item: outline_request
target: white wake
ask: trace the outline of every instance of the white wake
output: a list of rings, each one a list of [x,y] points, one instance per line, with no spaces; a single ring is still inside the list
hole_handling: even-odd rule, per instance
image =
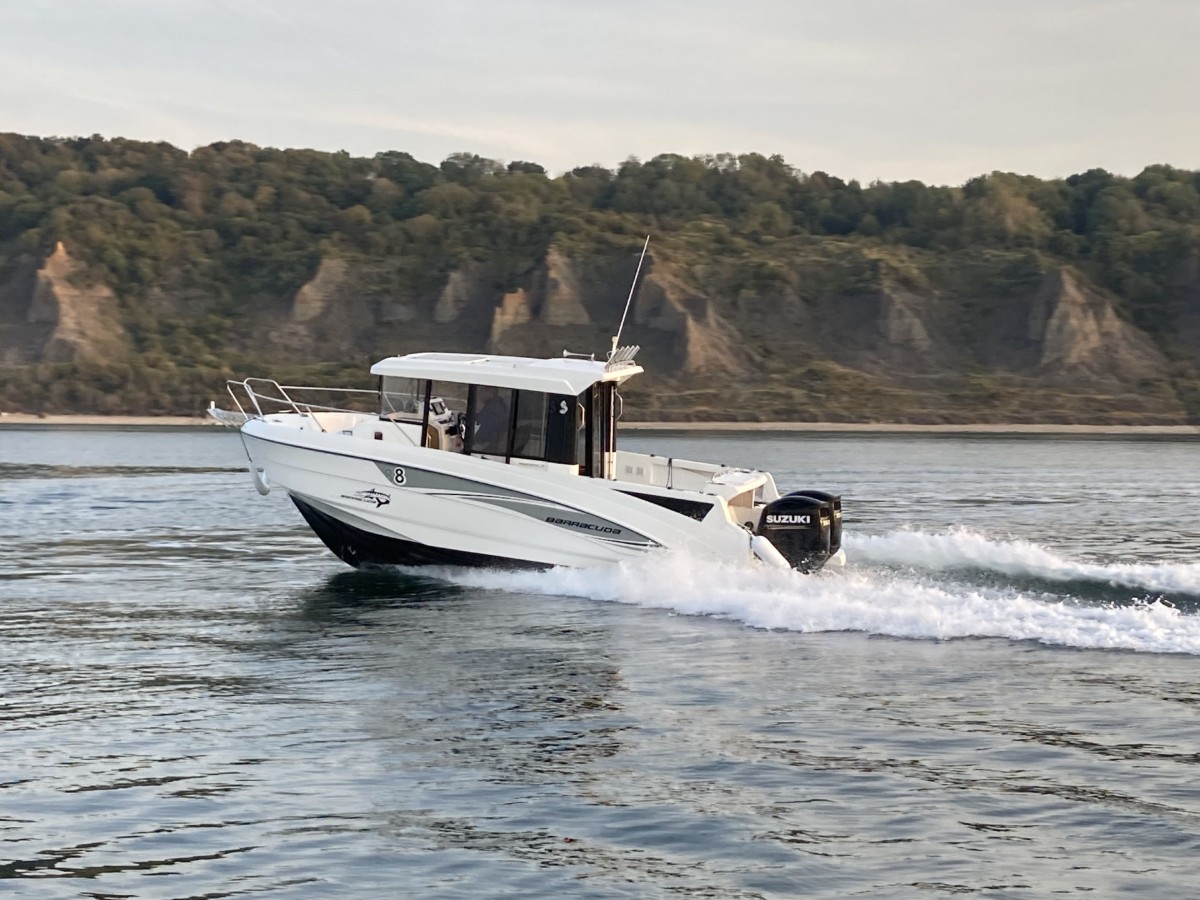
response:
[[[991,570],[1005,575],[1035,577],[1058,582],[1088,581],[1137,589],[1153,594],[1164,593],[1200,595],[1200,562],[1125,563],[1101,564],[1080,561],[1061,556],[1039,545],[1025,541],[995,541],[968,529],[955,529],[948,532],[897,531],[882,535],[853,536],[847,540],[847,553],[858,563],[909,567],[926,571],[945,571],[968,568]]]
[[[986,637],[1036,641],[1051,645],[1200,655],[1200,615],[1188,614],[1168,604],[1131,594],[1127,602],[1091,606],[1057,594],[1025,591],[1012,587],[986,587],[948,579],[945,574],[887,571],[871,565],[919,560],[919,569],[956,568],[970,565],[1066,580],[1092,577],[1135,588],[1200,593],[1200,570],[1195,564],[1097,565],[1073,562],[1032,544],[995,542],[967,533],[937,536],[913,532],[855,539],[847,550],[855,562],[843,570],[810,575],[753,567],[730,566],[681,554],[654,555],[639,561],[589,569],[558,569],[542,572],[503,572],[480,570],[449,570],[440,574],[453,582],[482,589],[578,597],[729,619],[755,627],[810,632],[854,631],[907,638],[940,639]]]

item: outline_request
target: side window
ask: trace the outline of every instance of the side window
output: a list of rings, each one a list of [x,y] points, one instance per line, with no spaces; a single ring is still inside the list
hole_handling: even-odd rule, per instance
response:
[[[465,433],[463,427],[468,405],[468,385],[454,382],[432,381],[430,385],[429,410],[429,426],[426,430],[426,442],[435,443],[440,449],[463,452],[464,443],[460,437]]]
[[[472,387],[473,394],[470,417],[469,452],[503,456],[507,456],[512,412],[513,390],[483,385]]]
[[[433,381],[431,391],[431,417],[440,419],[449,414],[456,416],[460,414],[465,415],[467,408],[468,386],[458,383],[451,382]]]
[[[415,379],[390,376],[383,376],[380,393],[380,415],[386,417],[420,420],[423,412],[425,382]]]
[[[583,423],[580,413],[580,399],[573,395],[548,394],[547,399],[545,459],[549,462],[576,465],[581,457],[577,446]]]
[[[545,459],[546,447],[547,396],[544,392],[524,391],[517,391],[512,450],[512,456],[529,459]]]
[[[579,398],[571,395],[558,395],[541,392],[476,385],[472,388],[468,411],[468,453],[573,464],[579,459],[576,444],[580,421]]]

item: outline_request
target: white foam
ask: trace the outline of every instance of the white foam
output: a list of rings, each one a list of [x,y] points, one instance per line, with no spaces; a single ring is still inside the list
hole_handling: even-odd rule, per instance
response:
[[[1059,582],[1088,581],[1140,589],[1152,593],[1175,593],[1200,595],[1200,563],[1134,563],[1102,564],[1071,560],[1026,540],[994,541],[968,529],[959,528],[943,533],[931,533],[913,530],[898,531],[882,535],[857,535],[847,538],[847,554],[858,562],[911,567],[928,571],[944,571],[967,568],[987,569],[1011,576],[1031,576]]]
[[[731,619],[756,627],[806,632],[857,631],[908,638],[945,639],[968,637],[994,637],[1076,647],[1200,654],[1200,616],[1186,615],[1162,602],[1132,602],[1126,605],[1086,606],[1058,596],[933,581],[931,576],[879,572],[855,567],[808,576],[757,567],[727,566],[678,554],[663,554],[632,563],[588,569],[557,569],[546,572],[508,572],[457,570],[443,573],[450,581],[485,589],[580,597]]]

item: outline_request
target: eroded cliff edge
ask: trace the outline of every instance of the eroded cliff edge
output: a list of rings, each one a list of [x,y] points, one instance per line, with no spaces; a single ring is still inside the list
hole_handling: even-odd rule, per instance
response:
[[[954,254],[877,252],[857,242],[820,241],[780,247],[766,263],[692,252],[668,239],[651,248],[622,342],[639,344],[648,375],[629,385],[629,416],[658,420],[1183,423],[1200,419],[1195,381],[1200,365],[1200,317],[1193,303],[1171,324],[1169,341],[1133,326],[1118,297],[1097,287],[1079,270],[1026,253],[964,251]],[[10,266],[0,288],[0,360],[9,369],[75,366],[79,379],[118,366],[136,369],[145,356],[145,332],[162,333],[174,323],[204,341],[211,365],[193,370],[193,387],[156,400],[163,411],[182,411],[220,390],[220,375],[302,374],[317,366],[362,373],[380,356],[431,349],[553,356],[564,350],[603,353],[618,322],[636,264],[635,251],[554,242],[533,267],[513,278],[485,258],[414,280],[413,262],[330,252],[321,254],[298,289],[263,292],[241,308],[168,280],[127,298],[94,281],[62,242],[42,258],[27,255]],[[82,412],[104,411],[83,391],[58,400]],[[1200,299],[1197,265],[1179,274]],[[170,349],[151,348],[156,364],[171,369]],[[37,396],[22,411],[38,411]]]

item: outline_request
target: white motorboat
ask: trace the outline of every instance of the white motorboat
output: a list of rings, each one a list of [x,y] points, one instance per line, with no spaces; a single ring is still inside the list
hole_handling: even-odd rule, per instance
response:
[[[829,493],[804,489],[781,495],[771,473],[618,449],[618,429],[623,407],[619,386],[644,370],[634,360],[638,347],[611,351],[606,361],[575,355],[546,359],[462,353],[425,352],[382,359],[370,369],[379,379],[378,391],[340,390],[337,404],[309,402],[322,389],[285,386],[261,378],[229,383],[238,413],[223,418],[239,427],[258,491],[284,490],[329,549],[350,565],[530,567],[586,566],[632,559],[654,551],[680,549],[714,558],[814,572],[830,560],[841,560],[841,499]]]

